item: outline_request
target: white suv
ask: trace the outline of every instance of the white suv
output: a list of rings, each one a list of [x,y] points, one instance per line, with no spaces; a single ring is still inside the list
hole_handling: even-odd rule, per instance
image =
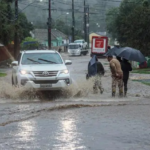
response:
[[[72,64],[71,60],[67,60],[64,62],[62,58],[58,52],[51,50],[33,50],[31,51],[25,51],[21,52],[19,56],[17,61],[12,62],[13,69],[12,70],[12,84],[16,86],[23,86],[35,89],[42,90],[59,90],[71,84],[71,81],[70,74],[66,66]]]

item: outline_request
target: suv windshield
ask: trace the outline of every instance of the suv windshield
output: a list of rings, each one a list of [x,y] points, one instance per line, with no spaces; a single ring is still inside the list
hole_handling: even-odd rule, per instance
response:
[[[83,41],[76,41],[73,43],[83,43]]]
[[[78,49],[79,47],[79,45],[69,45],[69,49]]]
[[[25,65],[32,64],[39,64],[37,65],[42,64],[62,64],[63,62],[60,56],[58,55],[60,54],[54,53],[25,53],[23,56],[21,64]]]

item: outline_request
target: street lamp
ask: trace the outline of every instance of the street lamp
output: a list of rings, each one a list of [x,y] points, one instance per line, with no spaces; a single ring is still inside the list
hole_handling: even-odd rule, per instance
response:
[[[67,27],[67,22],[68,18],[67,17],[69,14],[69,12],[67,12],[66,15],[66,25]]]

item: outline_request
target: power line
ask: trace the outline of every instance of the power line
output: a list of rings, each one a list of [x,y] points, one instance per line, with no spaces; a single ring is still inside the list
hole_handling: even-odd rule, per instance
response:
[[[75,35],[74,31],[75,27],[75,23],[74,10],[74,0],[72,0],[72,39],[73,43],[75,39]]]

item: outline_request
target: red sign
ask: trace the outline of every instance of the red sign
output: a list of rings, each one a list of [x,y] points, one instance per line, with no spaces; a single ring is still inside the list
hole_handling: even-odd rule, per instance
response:
[[[103,48],[104,46],[104,40],[102,39],[95,39],[95,48]]]
[[[108,49],[107,46],[108,48],[108,37],[104,36],[93,36],[92,38],[91,49],[91,53],[95,54],[102,55],[106,53]]]

